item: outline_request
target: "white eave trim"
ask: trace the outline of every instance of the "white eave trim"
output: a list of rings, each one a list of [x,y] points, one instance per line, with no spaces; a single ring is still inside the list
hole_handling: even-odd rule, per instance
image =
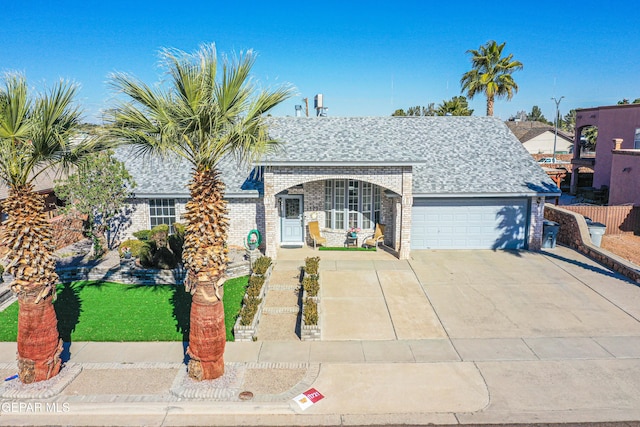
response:
[[[189,199],[191,198],[190,194],[186,193],[166,193],[162,194],[158,193],[135,193],[131,199]],[[247,190],[246,192],[238,193],[224,193],[224,199],[252,198],[260,198],[261,196],[258,191],[254,190]]]
[[[334,161],[330,162],[314,161],[271,161],[256,163],[256,166],[289,166],[293,167],[297,166],[312,167],[324,167],[328,166],[349,167],[377,167],[400,166],[414,166],[426,164],[426,160],[419,160],[405,161],[399,161],[395,162],[391,161],[377,162],[346,162]]]
[[[412,195],[414,199],[419,198],[520,198],[543,197],[559,197],[561,194],[561,190],[556,193],[546,193],[534,192],[524,193],[526,192],[518,193],[462,193],[464,194],[456,193],[439,193],[435,194],[421,193],[415,193]]]

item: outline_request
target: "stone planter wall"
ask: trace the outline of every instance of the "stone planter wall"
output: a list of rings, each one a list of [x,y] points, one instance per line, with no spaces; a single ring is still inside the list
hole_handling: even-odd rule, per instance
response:
[[[269,281],[273,267],[273,262],[268,269],[264,276],[265,278],[259,297],[261,300],[252,322],[250,325],[240,325],[241,318],[239,315],[234,325],[234,340],[237,342],[249,342],[253,341],[256,334],[262,312],[264,307]]]
[[[559,230],[556,241],[576,250],[590,258],[636,282],[640,282],[640,271],[636,265],[606,250],[594,245],[591,240],[587,224],[583,216],[574,212],[549,204],[545,204],[545,219],[554,221],[560,224]]]
[[[320,341],[321,339],[320,315],[321,311],[320,298],[316,296],[317,297],[308,297],[312,300],[317,304],[318,316],[318,325],[308,325],[305,323],[304,312],[305,303],[307,298],[307,292],[303,290],[302,302],[302,306],[301,327],[301,341]]]
[[[122,260],[119,266],[111,268],[106,268],[98,266],[90,267],[67,267],[55,269],[62,283],[82,280],[101,281],[111,281],[125,284],[140,285],[173,284],[179,285],[183,283],[186,271],[182,266],[172,270],[148,269],[136,266],[134,260]],[[227,275],[229,278],[238,277],[249,274],[250,267],[248,262],[230,264],[227,270]]]

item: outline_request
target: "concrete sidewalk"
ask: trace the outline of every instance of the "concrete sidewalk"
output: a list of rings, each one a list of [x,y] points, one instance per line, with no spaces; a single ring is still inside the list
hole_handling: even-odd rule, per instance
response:
[[[59,395],[48,399],[2,399],[1,425],[306,425],[427,424],[633,421],[640,419],[640,336],[629,339],[606,337],[589,339],[520,340],[514,339],[479,339],[471,343],[437,339],[432,340],[279,342],[229,343],[226,353],[227,374],[235,377],[233,382],[220,385],[226,394],[211,394],[199,399],[181,398],[175,395],[176,384],[185,378],[185,366],[175,362],[182,349],[181,343],[74,343],[69,366],[79,365],[83,370]],[[291,399],[312,386],[326,397],[306,411],[302,411]],[[241,391],[253,391],[254,399],[243,403],[238,396]],[[14,373],[8,366],[14,364],[5,362],[0,365],[2,375]],[[4,342],[0,348],[3,356],[16,350]],[[16,405],[31,403],[31,408]]]
[[[337,323],[325,325],[334,338],[316,342],[266,341],[227,344],[225,377],[208,384],[193,384],[186,378],[182,343],[72,343],[66,371],[76,375],[56,396],[28,399],[10,396],[11,380],[0,387],[8,396],[1,399],[0,425],[318,425],[548,423],[636,422],[640,417],[640,288],[569,249],[557,248],[551,252],[514,254],[486,251],[418,252],[410,262],[385,258],[380,252],[373,259],[333,260],[322,252],[323,297],[334,298],[336,303],[323,305],[324,320],[343,315],[339,310],[361,310],[352,298],[350,285],[369,296],[361,301],[363,321],[378,315],[380,334],[365,338],[372,332]],[[0,343],[0,375],[15,374],[15,343]],[[291,398],[313,386],[326,397],[304,412]],[[238,394],[251,390],[254,398],[243,402]],[[420,335],[416,338],[404,338],[409,332]],[[278,261],[293,264],[295,259]]]

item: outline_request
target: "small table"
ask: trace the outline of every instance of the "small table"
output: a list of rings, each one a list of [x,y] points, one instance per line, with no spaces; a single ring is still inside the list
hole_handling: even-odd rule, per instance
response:
[[[358,247],[358,237],[352,237],[348,235],[347,235],[345,243],[345,245],[343,246],[348,247],[352,246],[354,247]]]

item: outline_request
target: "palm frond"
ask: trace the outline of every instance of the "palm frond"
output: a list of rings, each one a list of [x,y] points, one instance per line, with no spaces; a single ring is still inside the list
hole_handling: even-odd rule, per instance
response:
[[[287,86],[273,90],[257,90],[250,76],[256,57],[251,50],[232,58],[219,59],[214,44],[200,46],[197,52],[191,54],[175,49],[165,49],[161,51],[161,63],[165,68],[169,77],[168,85],[156,91],[132,77],[121,73],[112,76],[111,85],[130,99],[128,103],[118,103],[110,122],[112,136],[140,148],[145,153],[165,154],[172,152],[190,162],[196,171],[213,169],[224,156],[233,156],[241,162],[253,161],[275,144],[268,139],[262,116],[293,94],[293,89]]]
[[[487,98],[488,114],[492,114],[492,110],[489,109],[489,104],[492,104],[494,97],[504,97],[511,99],[514,92],[518,92],[518,87],[511,76],[512,73],[523,68],[522,63],[513,59],[513,55],[502,56],[506,43],[498,44],[493,40],[491,40],[477,50],[472,49],[467,51],[471,56],[472,69],[463,75],[460,81],[462,93],[466,91],[467,97],[472,98],[479,93],[484,93]]]

